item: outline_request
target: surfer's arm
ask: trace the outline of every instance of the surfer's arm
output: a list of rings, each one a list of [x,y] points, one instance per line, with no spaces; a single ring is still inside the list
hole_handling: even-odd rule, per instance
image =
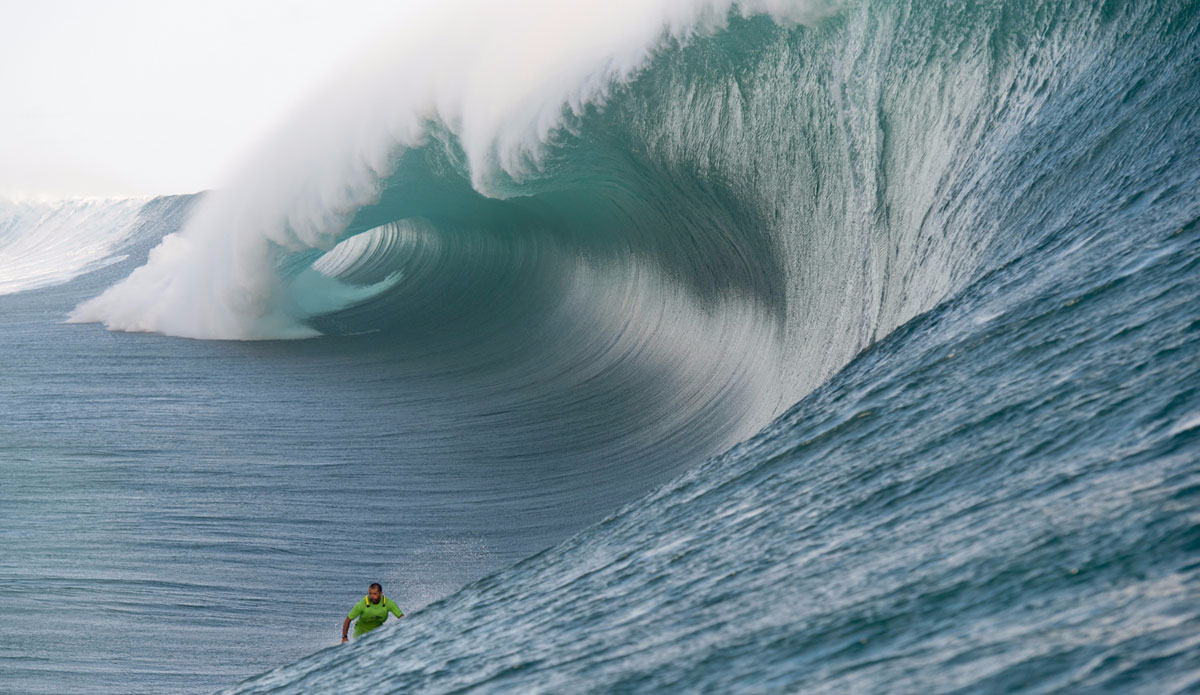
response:
[[[387,608],[394,615],[398,618],[402,618],[405,616],[395,603],[389,600]]]
[[[343,643],[348,640],[348,631],[350,623],[353,619],[361,615],[365,608],[366,600],[365,598],[355,605],[344,620],[342,632],[343,636]]]

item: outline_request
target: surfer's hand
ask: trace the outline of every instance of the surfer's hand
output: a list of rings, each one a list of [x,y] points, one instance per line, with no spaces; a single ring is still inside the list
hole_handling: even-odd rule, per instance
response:
[[[344,643],[348,642],[348,638],[349,637],[343,636],[342,641],[342,643]]]

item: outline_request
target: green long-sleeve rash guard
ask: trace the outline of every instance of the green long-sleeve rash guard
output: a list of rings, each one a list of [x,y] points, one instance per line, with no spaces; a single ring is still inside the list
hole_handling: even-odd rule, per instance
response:
[[[352,608],[347,617],[352,620],[357,618],[354,635],[357,637],[379,627],[387,620],[389,612],[393,614],[398,618],[402,618],[403,614],[395,603],[383,596],[378,604],[371,604],[366,596]]]

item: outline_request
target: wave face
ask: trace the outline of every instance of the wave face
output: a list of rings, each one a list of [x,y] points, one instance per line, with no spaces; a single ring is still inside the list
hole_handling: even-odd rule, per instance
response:
[[[617,3],[590,10],[555,5],[479,6],[468,24],[452,9],[429,10],[279,132],[227,187],[203,197],[186,225],[150,253],[148,263],[74,311],[71,320],[196,338],[244,340],[354,334],[409,354],[454,356],[471,370],[517,369],[520,384],[620,384],[599,428],[571,434],[580,449],[614,436],[612,477],[636,476],[651,441],[699,460],[768,428],[565,544],[479,582],[352,647],[329,650],[236,687],[232,692],[602,692],[649,691],[777,692],[1014,691],[1188,692],[1195,688],[1197,547],[1196,494],[1200,214],[1200,19],[1186,2],[1024,2],[938,6],[928,3]],[[587,409],[584,397],[546,408]]]
[[[146,201],[133,199],[114,200],[84,199],[64,202],[0,202],[0,283],[0,295],[13,294],[67,283],[79,276],[119,262],[126,258],[118,251],[137,229],[140,213]]]

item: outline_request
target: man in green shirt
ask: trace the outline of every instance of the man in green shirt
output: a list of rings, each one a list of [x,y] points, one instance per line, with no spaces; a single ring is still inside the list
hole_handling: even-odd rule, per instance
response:
[[[342,643],[348,642],[348,631],[351,621],[357,618],[354,635],[356,639],[363,634],[379,627],[387,620],[389,612],[393,614],[398,618],[402,618],[403,614],[394,602],[382,595],[382,588],[380,584],[374,583],[369,586],[368,594],[354,606],[344,621],[342,632]]]

